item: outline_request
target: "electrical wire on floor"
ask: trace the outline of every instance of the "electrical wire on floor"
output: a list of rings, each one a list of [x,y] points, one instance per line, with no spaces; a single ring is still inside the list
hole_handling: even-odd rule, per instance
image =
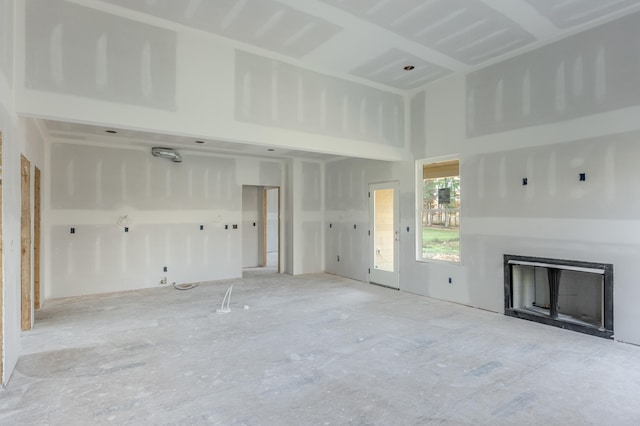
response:
[[[225,314],[231,312],[229,305],[230,303],[230,299],[233,287],[233,285],[231,285],[227,290],[224,297],[220,308],[215,311],[220,314]],[[225,301],[226,303],[226,308],[225,305]]]
[[[174,288],[178,290],[190,290],[194,288],[198,287],[198,284],[191,283],[189,284],[176,284],[174,281],[173,286]]]

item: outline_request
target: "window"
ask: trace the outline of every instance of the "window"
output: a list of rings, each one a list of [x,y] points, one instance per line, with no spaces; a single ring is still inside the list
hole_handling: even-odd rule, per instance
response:
[[[459,238],[460,216],[460,191],[459,160],[437,162],[422,162],[422,190],[420,211],[421,233],[419,233],[419,248],[418,259],[460,262]]]

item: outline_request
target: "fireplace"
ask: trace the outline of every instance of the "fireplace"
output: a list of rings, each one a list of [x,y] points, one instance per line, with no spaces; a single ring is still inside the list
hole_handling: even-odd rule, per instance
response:
[[[505,315],[529,320],[605,338],[613,338],[613,265],[609,264],[511,255],[504,255],[504,291]]]

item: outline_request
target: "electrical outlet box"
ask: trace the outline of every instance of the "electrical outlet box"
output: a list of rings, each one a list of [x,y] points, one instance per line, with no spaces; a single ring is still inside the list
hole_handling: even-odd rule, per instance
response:
[[[160,285],[167,285],[167,277],[162,277],[160,281]]]

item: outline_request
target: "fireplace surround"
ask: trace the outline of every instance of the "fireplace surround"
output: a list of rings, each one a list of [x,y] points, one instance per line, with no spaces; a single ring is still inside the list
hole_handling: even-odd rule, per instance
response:
[[[512,255],[504,255],[504,293],[505,315],[537,322],[605,338],[613,338],[613,264]]]

